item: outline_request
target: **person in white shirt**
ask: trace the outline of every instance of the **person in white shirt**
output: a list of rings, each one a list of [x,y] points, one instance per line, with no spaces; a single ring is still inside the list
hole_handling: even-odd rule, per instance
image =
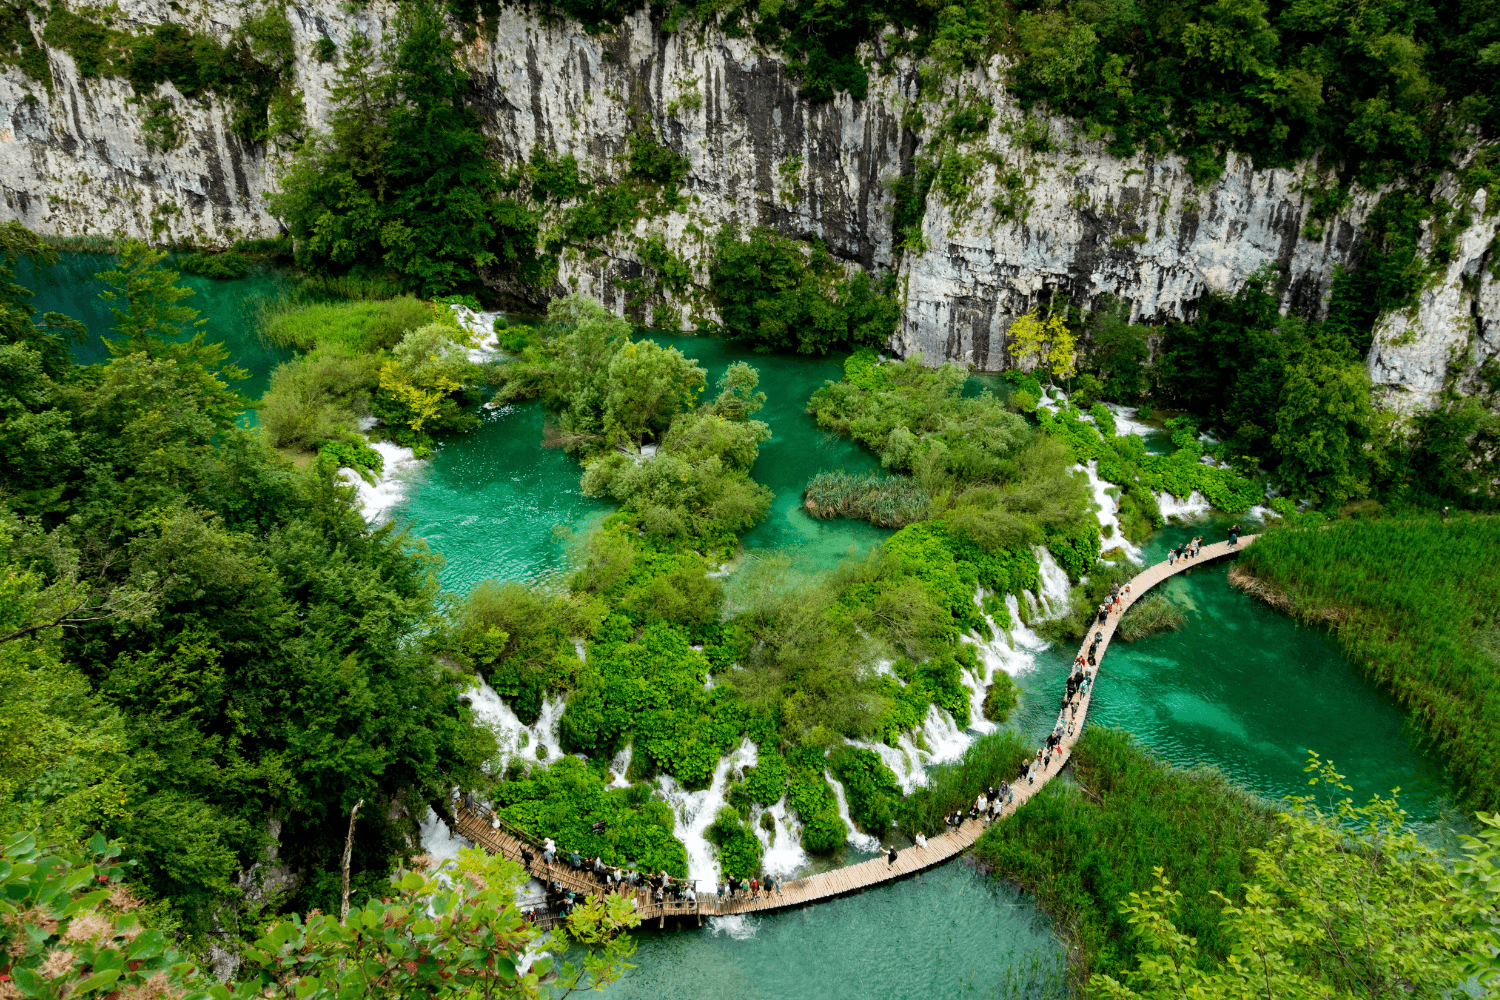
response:
[[[927,840],[924,834],[920,831],[915,834],[915,844],[918,849],[924,849],[927,845]]]

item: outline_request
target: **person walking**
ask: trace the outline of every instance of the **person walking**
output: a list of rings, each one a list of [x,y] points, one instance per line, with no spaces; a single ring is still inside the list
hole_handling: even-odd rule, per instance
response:
[[[1236,548],[1240,532],[1240,528],[1237,523],[1229,529],[1228,536],[1228,548]]]
[[[887,854],[888,868],[894,865],[898,857],[897,849],[893,845],[886,848]]]
[[[759,898],[760,892],[760,883],[758,878],[752,878],[750,882],[750,888],[752,900]]]
[[[774,877],[775,890],[778,896],[782,895],[783,891],[783,873],[777,872]]]
[[[919,830],[914,837],[915,847],[920,850],[926,848],[927,844],[927,840],[924,834]]]
[[[557,851],[555,841],[550,837],[544,839],[544,847],[543,858],[544,862],[549,868],[555,859]]]

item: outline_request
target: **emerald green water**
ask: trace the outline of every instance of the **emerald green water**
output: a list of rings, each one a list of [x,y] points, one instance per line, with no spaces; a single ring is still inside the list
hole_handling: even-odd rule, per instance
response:
[[[1228,559],[1204,564],[1158,585],[1188,616],[1184,628],[1133,643],[1112,642],[1098,678],[1088,723],[1125,728],[1159,755],[1179,766],[1214,765],[1248,789],[1270,800],[1307,792],[1304,764],[1314,750],[1348,776],[1357,800],[1400,786],[1402,800],[1417,821],[1435,821],[1451,806],[1451,788],[1437,755],[1424,749],[1399,704],[1361,677],[1325,630],[1301,626],[1227,584]],[[1025,693],[1023,727],[1044,735],[1051,727],[1074,649],[1054,647],[1038,655],[1036,669],[1020,679]],[[1164,558],[1168,548],[1194,535],[1222,540],[1228,519],[1164,528],[1144,546],[1145,557],[1153,562]]]
[[[195,293],[180,304],[195,308],[207,322],[203,329],[209,342],[223,342],[229,353],[229,361],[247,370],[249,378],[237,384],[236,389],[248,398],[258,399],[268,388],[271,370],[292,356],[293,350],[266,346],[259,338],[255,321],[260,303],[277,295],[285,281],[274,271],[256,268],[244,279],[223,281],[182,274],[179,283],[193,289]],[[86,324],[88,337],[72,351],[78,363],[89,364],[105,361],[110,356],[103,338],[110,335],[114,321],[110,308],[120,304],[99,299],[99,293],[108,286],[93,275],[115,267],[119,258],[103,254],[63,253],[58,264],[49,269],[36,269],[23,257],[17,269],[17,282],[35,291],[31,304],[41,313],[52,311],[63,313]],[[254,426],[254,410],[245,413],[245,423]]]
[[[580,466],[559,450],[541,448],[543,421],[539,405],[530,403],[487,412],[480,430],[445,442],[391,516],[445,555],[442,581],[448,590],[462,593],[484,578],[531,580],[559,571],[566,559],[566,545],[557,541],[556,527],[579,533],[613,509],[583,496],[579,488]],[[847,556],[865,551],[889,533],[861,522],[815,520],[801,506],[802,492],[811,476],[822,470],[872,471],[879,464],[858,445],[822,433],[804,409],[809,395],[826,380],[843,377],[840,359],[755,354],[718,338],[650,335],[661,344],[676,347],[707,369],[709,391],[731,363],[743,360],[758,368],[767,402],[756,418],[766,421],[774,435],[762,445],[752,476],[772,489],[775,497],[766,519],[741,538],[751,551],[786,551],[799,571],[816,572]]]
[[[1310,749],[1335,762],[1361,797],[1400,785],[1404,804],[1417,820],[1433,825],[1450,805],[1450,789],[1439,759],[1419,745],[1401,708],[1358,676],[1325,632],[1300,626],[1228,586],[1226,562],[1206,564],[1163,585],[1189,612],[1184,629],[1133,644],[1114,642],[1096,686],[1090,724],[1119,725],[1176,765],[1214,764],[1250,790],[1272,799],[1305,791],[1304,761]],[[606,993],[610,997],[801,998],[1049,995],[1062,945],[1029,901],[960,861],[906,881],[798,912],[725,920],[706,930],[642,935],[635,970]],[[485,578],[534,580],[561,569],[566,559],[553,528],[587,529],[610,509],[581,495],[578,466],[560,451],[541,448],[542,414],[534,404],[487,412],[478,432],[446,442],[412,482],[395,516],[445,556],[444,584],[458,592]],[[776,496],[766,520],[743,538],[747,550],[788,552],[799,569],[812,573],[871,547],[888,533],[863,524],[813,521],[801,509],[801,491],[812,474],[825,469],[874,470],[876,461],[848,441],[827,438],[803,411],[807,396],[825,380],[841,377],[838,359],[754,355],[717,339],[653,336],[703,363],[711,384],[733,360],[746,360],[759,369],[768,404],[760,415],[773,430],[752,473]],[[265,349],[253,332],[256,304],[279,287],[275,275],[260,272],[236,283],[184,277],[199,293],[189,302],[209,320],[209,337],[226,343],[235,361],[253,373],[243,392],[257,397],[284,353]],[[36,307],[65,312],[88,323],[91,341],[75,351],[80,361],[101,360],[110,317],[93,274],[111,262],[97,255],[66,255],[61,265],[39,276],[22,265],[21,281],[37,290]],[[1024,694],[1013,725],[1039,739],[1052,726],[1072,651],[1055,647],[1037,654],[1033,668],[1017,677]],[[1153,561],[1190,534],[1222,537],[1223,522],[1169,527],[1147,541],[1145,555]]]

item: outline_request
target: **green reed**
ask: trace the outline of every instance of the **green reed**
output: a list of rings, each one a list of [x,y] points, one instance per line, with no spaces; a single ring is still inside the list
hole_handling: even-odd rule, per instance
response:
[[[875,474],[854,474],[840,470],[820,473],[811,480],[805,492],[806,508],[813,516],[823,518],[847,518],[865,520],[879,527],[898,528],[926,519],[932,502],[926,490],[913,479],[903,476],[882,476]]]
[[[1240,557],[1246,570],[1284,593],[1289,612],[1306,620],[1331,623],[1344,650],[1378,682],[1389,687],[1441,746],[1449,771],[1476,807],[1500,809],[1500,519],[1467,515],[1447,520],[1436,518],[1340,522],[1321,529],[1286,529],[1269,532]]]
[[[1133,642],[1148,636],[1181,628],[1186,620],[1184,613],[1166,597],[1160,594],[1151,594],[1128,609],[1118,625],[1118,634],[1124,641]]]

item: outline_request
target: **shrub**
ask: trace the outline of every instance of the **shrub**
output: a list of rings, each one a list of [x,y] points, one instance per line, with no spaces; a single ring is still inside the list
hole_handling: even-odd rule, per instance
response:
[[[901,828],[913,835],[917,832],[932,834],[943,831],[942,816],[955,810],[970,808],[980,793],[988,788],[1013,779],[1019,774],[1021,763],[1031,757],[1032,749],[1014,732],[1002,731],[981,737],[968,747],[957,762],[929,767],[927,785],[914,791],[901,805],[899,812]]]
[[[878,838],[883,837],[896,817],[902,798],[901,788],[894,775],[877,754],[870,750],[844,745],[834,749],[829,758],[830,771],[844,787],[851,819],[859,829]]]
[[[358,417],[367,412],[378,381],[378,363],[374,358],[354,354],[335,344],[279,365],[272,373],[269,387],[259,405],[260,422],[272,446],[314,451],[324,442],[342,439],[354,430]]]
[[[997,671],[991,684],[987,686],[982,706],[984,717],[994,722],[1003,723],[1007,721],[1010,713],[1019,700],[1020,689],[1005,671]]]
[[[244,278],[249,272],[249,261],[239,253],[231,250],[227,252],[215,254],[195,253],[180,260],[180,268],[186,273],[211,278],[227,280]]]
[[[262,335],[274,345],[311,350],[322,345],[337,344],[349,350],[367,352],[394,347],[407,332],[433,323],[433,316],[428,307],[419,300],[408,295],[383,301],[359,300],[310,304],[285,301],[267,308],[260,319]]]

